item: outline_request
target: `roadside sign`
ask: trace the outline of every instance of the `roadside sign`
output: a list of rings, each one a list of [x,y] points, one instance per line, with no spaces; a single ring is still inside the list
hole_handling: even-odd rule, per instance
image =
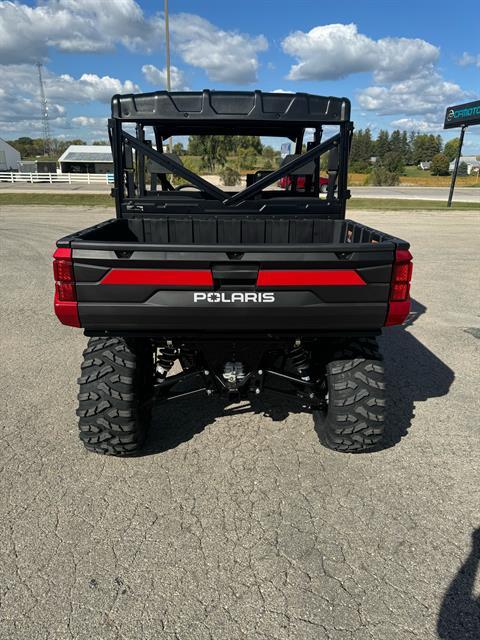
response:
[[[461,127],[458,149],[452,176],[448,200],[447,207],[451,206],[461,155],[465,132],[469,125],[480,125],[480,99],[473,102],[447,107],[445,115],[444,129]]]
[[[444,125],[444,129],[452,128],[471,125],[480,124],[480,100],[477,101],[449,107],[446,110]]]

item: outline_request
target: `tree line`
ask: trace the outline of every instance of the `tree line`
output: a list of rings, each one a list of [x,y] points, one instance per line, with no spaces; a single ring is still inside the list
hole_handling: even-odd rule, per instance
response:
[[[37,158],[57,160],[66,150],[71,145],[84,145],[89,144],[85,141],[80,139],[72,139],[68,140],[55,138],[50,139],[50,154],[47,156],[44,155],[44,142],[43,138],[31,138],[27,136],[5,141],[20,152],[22,159],[32,159]],[[97,140],[90,144],[96,145],[109,145],[108,141]]]
[[[350,171],[363,173],[372,171],[377,166],[381,166],[391,172],[401,174],[406,165],[418,165],[422,162],[432,162],[431,172],[435,175],[448,175],[448,166],[457,154],[459,141],[458,137],[443,144],[441,135],[426,134],[396,130],[390,133],[386,130],[380,130],[376,138],[372,136],[371,130],[367,129],[355,131],[353,135],[350,162]]]

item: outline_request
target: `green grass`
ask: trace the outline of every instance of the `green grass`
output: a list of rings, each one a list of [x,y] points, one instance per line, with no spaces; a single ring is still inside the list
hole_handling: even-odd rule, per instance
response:
[[[109,194],[55,193],[0,193],[0,205],[63,205],[70,206],[74,205],[91,206],[101,206],[114,207],[114,200]]]
[[[0,205],[56,205],[73,206],[77,205],[88,206],[114,207],[114,200],[107,194],[85,194],[77,193],[73,194],[39,193],[0,193]],[[442,201],[371,198],[356,198],[349,200],[348,209],[366,209],[390,211],[395,210],[447,210],[446,202]],[[480,211],[480,204],[465,202],[454,203],[452,210],[475,210]]]
[[[448,209],[445,201],[422,200],[418,199],[412,200],[403,199],[375,198],[352,198],[348,203],[347,207],[351,209],[357,209],[368,210],[366,209],[391,211],[400,210],[409,210],[413,211],[417,210],[475,210],[480,211],[480,204],[468,202],[454,202],[451,209]]]

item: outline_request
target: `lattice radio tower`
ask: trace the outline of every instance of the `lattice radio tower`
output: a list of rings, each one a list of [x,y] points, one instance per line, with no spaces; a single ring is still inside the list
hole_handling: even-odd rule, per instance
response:
[[[49,121],[48,110],[48,105],[44,87],[42,72],[42,63],[38,62],[36,64],[38,70],[38,74],[40,89],[41,111],[42,123],[43,139],[44,155],[49,155],[51,152],[51,141]]]

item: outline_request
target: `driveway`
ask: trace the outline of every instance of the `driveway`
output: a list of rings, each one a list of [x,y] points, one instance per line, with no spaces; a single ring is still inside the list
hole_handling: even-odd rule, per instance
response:
[[[75,411],[80,360],[86,341],[80,331],[59,325],[52,313],[51,257],[55,238],[112,215],[93,208],[3,207],[1,214],[2,445],[0,475],[0,637],[4,640],[326,640],[477,640],[480,636],[478,565],[480,560],[480,470],[478,276],[479,215],[472,213],[360,213],[351,217],[411,241],[414,256],[413,313],[406,327],[387,330],[381,340],[387,367],[390,434],[384,450],[360,456],[335,453],[320,447],[310,416],[285,401],[225,410],[219,402],[200,400],[156,407],[147,450],[142,457],[118,459],[87,454],[78,441]]]

